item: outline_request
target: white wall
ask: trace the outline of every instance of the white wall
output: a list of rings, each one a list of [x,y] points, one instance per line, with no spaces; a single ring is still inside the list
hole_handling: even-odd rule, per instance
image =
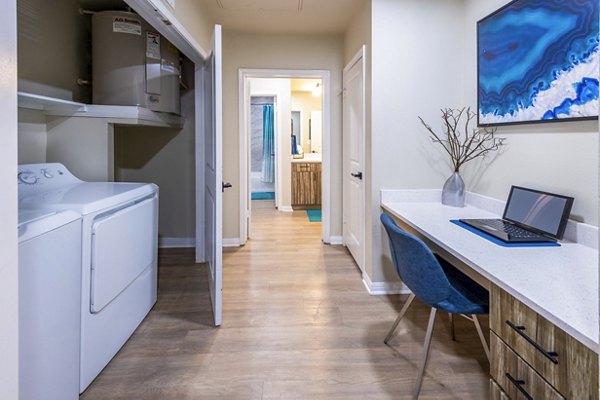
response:
[[[330,235],[341,236],[342,200],[341,171],[342,167],[341,156],[342,147],[341,134],[341,95],[343,60],[343,37],[336,35],[268,35],[230,32],[224,29],[223,42],[223,138],[223,180],[233,183],[233,188],[223,194],[223,237],[228,238],[238,238],[240,234],[239,219],[240,180],[239,153],[239,68],[274,69],[310,69],[331,71],[331,140],[332,156],[331,191],[332,197]]]
[[[379,220],[380,208],[380,190],[388,188],[439,188],[452,171],[444,161],[442,151],[433,145],[423,130],[417,117],[421,116],[434,126],[439,117],[439,107],[457,107],[462,104],[464,95],[463,62],[465,55],[462,44],[464,37],[462,0],[432,0],[425,2],[417,0],[372,0],[372,119],[370,139],[371,188],[367,195],[367,221],[366,271],[373,282],[398,280],[389,259],[387,245]]]
[[[279,78],[275,79],[258,78],[250,79],[250,96],[275,96],[275,128],[276,156],[276,178],[277,204],[280,210],[287,210],[291,209],[291,127],[289,122],[291,119],[291,88],[290,79]]]
[[[500,199],[506,198],[511,185],[516,184],[569,195],[575,198],[571,215],[581,221],[598,226],[598,121],[585,121],[581,122],[562,122],[503,127],[497,132],[508,139],[508,149],[499,157],[477,179],[476,164],[465,169],[466,182],[469,190]],[[465,77],[465,104],[472,105],[475,109],[477,100],[476,21],[482,18],[506,4],[507,0],[491,0],[483,2],[476,0],[466,0],[465,5],[465,52],[466,56]]]
[[[7,1],[2,4],[0,16],[0,155],[0,218],[0,348],[1,361],[0,366],[0,399],[18,400],[18,266],[17,217],[18,213],[17,198],[17,94],[17,67],[16,2]]]
[[[461,1],[373,0],[372,41],[372,118],[370,144],[372,186],[368,201],[371,212],[367,244],[368,275],[373,282],[396,280],[378,217],[380,189],[427,188],[440,188],[451,171],[447,157],[440,148],[429,141],[426,131],[416,117],[421,116],[434,128],[441,128],[440,108],[470,106],[476,110],[476,21],[507,3],[503,0],[482,2],[475,0]],[[501,199],[505,199],[511,184],[518,184],[575,196],[573,217],[593,225],[598,225],[598,122],[584,121],[502,127],[498,131],[499,136],[508,138],[508,146],[498,157],[481,163],[476,161],[462,169],[468,190]]]

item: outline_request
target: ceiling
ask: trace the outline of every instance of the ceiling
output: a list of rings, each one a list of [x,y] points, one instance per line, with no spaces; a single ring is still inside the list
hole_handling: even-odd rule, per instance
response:
[[[224,29],[231,31],[273,34],[340,34],[346,31],[356,13],[361,11],[366,0],[189,0],[193,1],[202,1],[205,7],[217,23],[222,25]],[[79,0],[80,6],[84,9],[93,11],[114,10],[124,10],[127,6],[123,0]]]
[[[321,79],[309,79],[303,78],[305,79],[291,79],[290,81],[291,91],[296,92],[312,92],[315,87],[319,84],[321,84]]]
[[[221,24],[225,30],[243,32],[289,34],[337,34],[345,32],[356,13],[361,9],[366,0],[202,0],[217,24]]]

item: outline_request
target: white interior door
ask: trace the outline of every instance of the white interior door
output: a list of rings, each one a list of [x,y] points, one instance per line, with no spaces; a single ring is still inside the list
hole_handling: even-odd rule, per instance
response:
[[[204,254],[208,267],[208,278],[215,325],[220,326],[222,319],[222,190],[223,186],[222,177],[222,65],[221,42],[221,26],[216,24],[212,41],[212,52],[204,64],[202,88],[204,101],[201,106],[203,111],[204,145],[203,170],[196,171],[204,176],[204,225],[205,229]]]
[[[359,267],[364,273],[365,235],[365,182],[364,159],[365,106],[365,89],[364,66],[365,51],[363,47],[344,69],[343,76],[344,89],[343,104],[344,172],[343,182],[344,186],[344,211],[343,240]]]

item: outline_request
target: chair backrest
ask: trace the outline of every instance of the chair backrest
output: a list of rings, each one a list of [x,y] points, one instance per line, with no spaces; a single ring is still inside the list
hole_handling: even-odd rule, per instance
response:
[[[399,277],[410,290],[423,302],[432,306],[446,299],[454,290],[446,276],[442,267],[430,249],[417,237],[400,229],[389,215],[382,213],[380,219],[388,234],[392,259]]]

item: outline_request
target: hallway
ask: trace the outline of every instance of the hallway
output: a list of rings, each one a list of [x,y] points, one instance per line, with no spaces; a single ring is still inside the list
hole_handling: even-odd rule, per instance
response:
[[[195,266],[191,250],[164,250],[160,255],[158,303],[131,339],[85,393],[83,399],[402,399],[409,398],[416,375],[428,313],[423,305],[412,306],[389,348],[382,343],[402,304],[401,296],[369,296],[362,283],[359,272],[345,248],[320,244],[321,223],[309,223],[306,212],[278,213],[270,201],[254,201],[253,205],[252,238],[245,247],[224,250],[223,326],[213,328],[204,266]],[[457,342],[450,341],[448,317],[440,315],[436,327],[428,371],[424,381],[421,399],[488,399],[488,367],[475,331],[469,321],[457,318]]]

